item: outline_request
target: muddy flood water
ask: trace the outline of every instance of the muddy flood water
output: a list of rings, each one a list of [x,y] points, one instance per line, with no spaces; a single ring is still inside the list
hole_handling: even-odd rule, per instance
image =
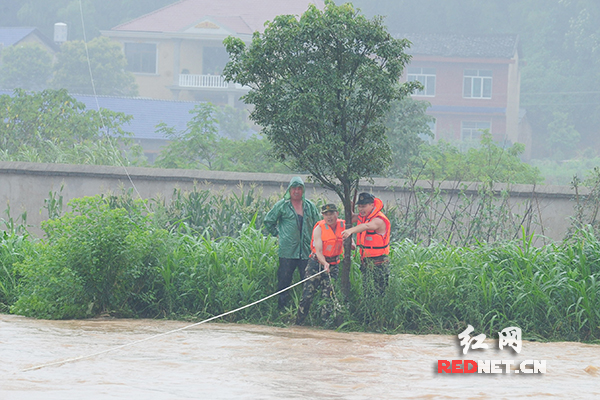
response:
[[[505,373],[501,374],[437,374],[438,359],[463,359],[457,336],[425,335],[389,335],[358,333],[344,333],[300,327],[281,328],[250,325],[217,323],[205,324],[89,358],[27,371],[28,368],[96,353],[186,326],[184,322],[156,320],[105,320],[45,321],[10,315],[0,315],[0,399],[87,399],[431,399],[600,398],[600,346],[577,343],[543,343],[523,341],[521,353],[498,349],[497,342],[488,338],[489,350],[470,350],[465,359],[546,360],[546,374]]]

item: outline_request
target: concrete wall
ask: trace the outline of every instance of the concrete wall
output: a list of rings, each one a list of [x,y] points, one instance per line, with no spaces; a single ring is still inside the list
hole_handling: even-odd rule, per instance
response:
[[[287,186],[292,175],[185,170],[167,170],[150,168],[77,165],[25,163],[21,162],[0,162],[0,206],[10,205],[13,218],[26,209],[28,213],[27,222],[33,226],[31,232],[40,234],[40,222],[48,218],[43,201],[49,197],[49,193],[58,191],[64,186],[62,193],[65,203],[73,198],[104,193],[120,193],[123,188],[135,187],[136,192],[143,198],[164,197],[168,199],[175,188],[191,190],[194,186],[227,192],[239,191],[241,187],[260,186],[264,196],[281,195]],[[572,188],[564,186],[497,185],[492,189],[498,193],[504,190],[509,190],[510,213],[517,217],[529,213],[533,218],[533,228],[535,232],[556,240],[562,239],[570,224],[570,216],[574,213]],[[370,191],[389,205],[398,205],[402,211],[415,204],[414,190],[405,181],[376,178],[373,183],[365,182],[361,185],[361,191]],[[460,203],[459,194],[477,196],[478,184],[446,182],[432,184],[422,181],[415,184],[424,192],[438,190],[444,195],[451,209]],[[324,197],[339,204],[338,196],[316,184],[306,182],[308,198]],[[440,213],[440,206],[431,205],[427,212]]]

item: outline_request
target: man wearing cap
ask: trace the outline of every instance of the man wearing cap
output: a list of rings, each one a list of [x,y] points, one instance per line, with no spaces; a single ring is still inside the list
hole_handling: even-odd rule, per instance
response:
[[[363,283],[368,275],[372,275],[376,290],[382,295],[388,285],[389,275],[389,262],[390,222],[386,216],[382,213],[383,205],[381,200],[366,192],[359,194],[357,205],[359,213],[357,225],[342,232],[343,240],[355,233],[357,234],[357,245],[359,248],[361,259],[361,271],[363,275]]]
[[[333,292],[331,278],[336,279],[338,274],[339,257],[343,251],[343,247],[342,232],[345,228],[345,221],[338,218],[339,214],[337,208],[334,204],[327,204],[322,207],[323,220],[316,223],[312,232],[311,253],[306,269],[305,275],[310,276],[314,275],[324,269],[326,272],[314,277],[304,283],[302,298],[299,305],[296,323],[298,325],[302,325],[307,315],[315,293],[321,284],[323,289],[322,294],[327,300],[321,312],[321,318],[326,322],[333,310],[332,298]]]
[[[292,282],[294,271],[298,269],[301,281],[305,276],[305,270],[310,252],[310,244],[312,228],[320,218],[318,209],[314,203],[309,200],[305,199],[304,183],[300,177],[293,177],[290,182],[283,199],[277,202],[271,210],[266,215],[263,223],[267,231],[273,235],[279,237],[279,267],[277,273],[278,282],[277,292],[289,286]],[[289,290],[279,294],[278,305],[280,310],[284,310],[289,298]]]

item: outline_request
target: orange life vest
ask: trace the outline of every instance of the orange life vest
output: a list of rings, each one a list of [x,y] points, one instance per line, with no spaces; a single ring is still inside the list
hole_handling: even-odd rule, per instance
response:
[[[327,261],[332,265],[339,264],[339,255],[341,255],[343,251],[343,239],[341,233],[345,228],[345,220],[337,219],[335,231],[323,220],[320,221],[315,224],[315,228],[320,225],[321,229],[321,235],[323,254]],[[316,255],[316,250],[314,246],[314,235],[311,244],[311,248],[312,254]]]
[[[357,244],[360,249],[361,260],[368,257],[377,257],[389,254],[390,230],[391,225],[389,220],[381,211],[383,204],[380,199],[375,198],[375,207],[367,217],[358,216],[358,223],[360,224],[369,222],[376,218],[379,218],[383,220],[385,224],[385,232],[383,235],[379,234],[375,231],[369,230],[357,233]]]

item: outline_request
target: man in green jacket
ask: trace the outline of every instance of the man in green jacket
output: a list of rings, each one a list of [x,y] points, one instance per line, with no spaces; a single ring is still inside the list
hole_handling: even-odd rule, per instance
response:
[[[267,214],[264,220],[264,224],[268,232],[279,237],[279,266],[277,274],[278,281],[277,292],[289,286],[292,282],[293,275],[296,267],[299,271],[301,280],[305,278],[305,270],[311,250],[310,245],[313,227],[321,218],[319,211],[312,201],[305,199],[305,190],[304,183],[300,177],[295,177],[291,180],[283,199],[277,202]],[[289,290],[279,294],[278,305],[279,309],[283,309],[286,305],[289,298]]]

